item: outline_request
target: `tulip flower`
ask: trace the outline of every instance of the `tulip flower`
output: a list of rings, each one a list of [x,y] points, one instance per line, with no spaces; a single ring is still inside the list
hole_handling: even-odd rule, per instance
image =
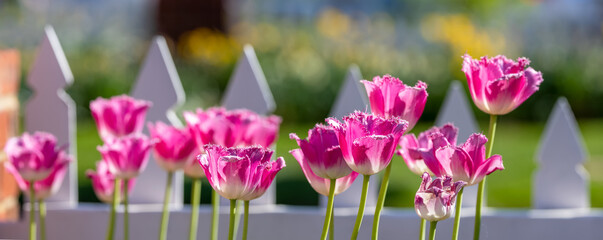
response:
[[[391,118],[387,119],[357,111],[343,118],[344,124],[333,118],[326,119],[333,128],[337,134],[337,138],[340,145],[343,156],[349,167],[353,170],[364,175],[372,175],[381,171],[389,164],[391,160],[398,142],[408,126],[408,122],[397,118]]]
[[[438,177],[432,180],[431,176],[427,173],[422,174],[422,182],[415,196],[415,210],[420,217],[429,221],[438,221],[446,219],[451,215],[451,209],[455,202],[457,194],[466,183],[462,181],[457,181],[453,183],[453,179],[450,176]]]
[[[433,127],[426,131],[420,133],[418,138],[413,134],[408,134],[403,136],[400,142],[401,149],[396,152],[396,154],[401,155],[410,170],[417,175],[421,175],[425,172],[431,172],[423,160],[422,152],[427,153],[435,152],[438,147],[449,145],[456,145],[458,130],[454,125],[448,123],[441,127]],[[431,137],[436,135],[444,138],[436,138],[439,142],[434,143]]]
[[[307,139],[301,139],[294,133],[290,133],[290,138],[297,141],[300,148],[297,154],[298,157],[302,157],[311,169],[314,174],[321,178],[330,179],[337,179],[349,175],[352,171],[344,159],[337,138],[337,134],[332,127],[319,124],[317,124],[314,128],[309,130]]]
[[[51,173],[55,169],[61,165],[67,165],[70,160],[69,156],[63,151],[64,147],[58,149],[56,145],[57,140],[52,134],[44,132],[36,132],[33,134],[25,133],[20,137],[14,137],[9,139],[6,144],[4,150],[6,152],[8,160],[4,163],[7,170],[14,175],[18,175],[23,179],[30,182],[36,182],[47,178]]]
[[[106,162],[104,161],[98,161],[96,164],[96,171],[92,170],[87,170],[86,173],[87,177],[91,179],[92,186],[95,193],[98,199],[103,202],[107,203],[111,203],[114,194],[115,176],[110,172]],[[135,178],[133,178],[128,181],[127,185],[129,194],[132,190],[135,183]],[[125,184],[122,181],[121,186],[123,190]],[[118,201],[122,201],[121,197],[118,194],[119,199]]]
[[[394,117],[398,117],[404,120],[408,121],[408,131],[414,127],[423,112],[428,95],[426,90],[427,86],[424,82],[420,81],[413,87],[405,85],[402,81],[389,75],[384,75],[383,77],[375,76],[372,81],[362,80],[369,97],[372,113],[378,116],[387,118]]]
[[[438,177],[451,176],[454,181],[462,181],[466,182],[468,186],[477,184],[486,176],[497,170],[503,170],[504,168],[501,155],[494,155],[486,160],[486,149],[485,145],[488,140],[483,134],[472,134],[466,142],[460,146],[449,145],[438,148],[435,152],[435,156],[424,154],[425,158],[425,162],[429,169]]]
[[[280,117],[274,115],[265,117],[252,113],[255,115],[254,119],[247,128],[245,133],[243,137],[243,145],[248,146],[259,145],[265,147],[270,147],[274,143],[277,138],[280,125],[281,121],[282,121]]]
[[[52,134],[44,132],[36,132],[32,134],[25,133],[20,137],[14,137],[9,139],[6,144],[4,150],[9,160],[4,163],[7,171],[11,173],[23,187],[29,187],[30,207],[30,222],[29,226],[30,232],[29,239],[36,239],[35,208],[35,201],[40,200],[41,213],[40,217],[41,225],[41,234],[44,239],[45,235],[45,226],[44,222],[45,214],[45,204],[39,199],[44,199],[59,187],[66,170],[67,165],[71,159],[64,151],[64,147],[58,149],[56,145],[57,140]],[[37,192],[41,196],[36,196]]]
[[[241,200],[245,201],[245,219],[248,219],[248,213],[249,201],[257,198],[264,194],[272,182],[275,176],[285,165],[284,159],[281,156],[274,161],[269,160],[274,152],[269,149],[260,147],[227,148],[217,145],[207,145],[203,148],[206,150],[206,154],[198,156],[199,162],[203,169],[212,188],[223,197],[231,200],[229,239],[234,239],[234,220],[236,200]],[[244,236],[246,232],[244,229]]]
[[[148,126],[151,138],[157,142],[153,146],[153,152],[159,166],[169,172],[173,172],[184,168],[187,162],[191,162],[193,152],[196,148],[196,145],[188,128],[180,129],[167,125],[161,122],[157,122],[156,124],[149,123]]]
[[[397,145],[404,132],[408,127],[408,122],[396,117],[384,118],[357,111],[343,118],[344,124],[333,118],[326,119],[333,128],[337,134],[337,138],[343,155],[346,162],[352,170],[364,175],[362,192],[359,209],[355,225],[351,239],[356,239],[362,221],[370,176],[379,172],[389,165]],[[380,198],[384,198],[384,194],[380,194]]]
[[[148,160],[149,152],[152,147],[154,142],[144,135],[140,134],[136,134],[134,135],[129,135],[124,137],[113,139],[107,142],[102,146],[98,146],[97,149],[100,152],[103,159],[107,164],[110,171],[116,178],[123,179],[130,179],[138,176],[146,167]]]
[[[520,105],[534,93],[538,90],[543,80],[541,72],[536,71],[532,68],[528,67],[530,62],[527,58],[518,58],[516,62],[501,55],[491,58],[483,57],[478,60],[472,59],[471,55],[465,54],[462,69],[466,76],[470,92],[473,100],[477,107],[484,112],[493,115],[503,115],[512,111]]]
[[[457,194],[466,183],[462,181],[453,182],[452,178],[448,176],[435,178],[432,182],[431,176],[427,173],[422,174],[422,182],[416,194],[414,203],[416,212],[421,218],[431,222],[430,235],[429,239],[435,239],[435,230],[437,222],[448,218],[452,211],[452,207],[455,203]]]
[[[126,95],[122,95],[120,96],[115,96],[109,99],[100,98],[100,97],[90,103],[90,109],[93,117],[96,123],[99,134],[103,141],[108,141],[114,138],[125,136],[136,133],[141,133],[144,126],[146,112],[151,105],[151,103],[147,101],[135,99]]]
[[[199,156],[198,151],[195,151],[195,154],[192,154],[192,161],[190,161],[185,165],[184,170],[184,174],[189,177],[195,179],[200,178],[198,179],[205,177],[205,173],[199,163],[196,159],[196,156]]]

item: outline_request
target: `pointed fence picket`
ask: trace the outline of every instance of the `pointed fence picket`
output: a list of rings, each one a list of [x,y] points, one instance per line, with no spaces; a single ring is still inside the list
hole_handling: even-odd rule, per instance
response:
[[[27,132],[42,131],[54,134],[57,138],[57,142],[59,146],[68,144],[68,151],[73,157],[73,161],[70,163],[68,172],[58,192],[48,199],[49,205],[57,204],[74,206],[77,205],[77,180],[76,135],[76,127],[75,104],[71,98],[63,89],[73,83],[73,76],[64,53],[54,29],[50,26],[46,26],[44,30],[44,35],[37,51],[37,54],[26,81],[33,91],[33,94],[26,104],[25,111],[25,128]]]
[[[547,123],[536,158],[539,164],[534,176],[532,197],[534,209],[504,210],[487,208],[482,218],[482,238],[487,239],[598,239],[603,233],[603,211],[590,209],[588,179],[582,165],[588,155],[584,147],[583,141],[567,100],[560,98]],[[27,79],[35,94],[26,104],[25,119],[27,131],[42,130],[51,132],[59,138],[60,143],[71,143],[70,152],[75,155],[75,117],[73,103],[63,89],[74,80],[57,38],[51,27],[47,27],[35,61]],[[184,98],[178,76],[164,40],[159,37],[154,39],[132,94],[136,97],[153,101],[154,106],[149,112],[148,121],[160,120],[174,124],[179,124],[170,109],[182,103]],[[249,239],[284,239],[291,240],[316,239],[322,225],[324,210],[317,207],[308,207],[274,205],[275,190],[273,188],[263,200],[255,200],[258,204],[251,209]],[[50,208],[47,217],[48,239],[81,239],[83,235],[88,239],[103,239],[108,210],[105,204],[77,203],[76,180],[75,176],[77,164],[72,164],[69,175],[58,194],[50,200],[65,204],[60,208]],[[223,105],[230,109],[246,107],[262,114],[268,114],[274,110],[275,104],[252,47],[246,46],[225,94]],[[438,126],[453,121],[460,129],[459,139],[465,139],[478,128],[461,83],[453,82],[436,122]],[[417,239],[419,220],[413,209],[392,209],[382,212],[380,233],[381,239]],[[340,117],[351,111],[368,109],[365,93],[359,85],[360,73],[356,67],[351,67],[331,114]],[[156,237],[156,231],[147,231],[158,227],[161,213],[159,208],[133,204],[130,213],[132,239],[151,239]],[[155,163],[150,163],[143,181],[139,180],[136,187],[153,194],[134,193],[139,203],[159,203],[162,199],[165,176],[162,171],[151,167]],[[340,197],[335,214],[335,239],[347,239],[354,224],[356,212],[354,199],[358,196]],[[172,210],[168,232],[170,239],[185,239],[188,232],[189,206]],[[27,237],[27,219],[22,219],[18,222],[0,224],[0,238],[23,239]],[[209,230],[211,210],[209,206],[201,206],[198,239],[207,239]],[[469,239],[472,235],[473,216],[471,211],[464,211],[460,232],[460,239]],[[452,230],[452,220],[447,220],[438,225],[438,239],[448,239]],[[372,218],[365,217],[359,235],[359,239],[369,239]],[[227,209],[222,209],[220,219],[221,231],[228,227]],[[162,183],[147,184],[154,176]],[[177,206],[183,199],[176,197],[173,203]],[[121,232],[120,215],[116,230]],[[174,186],[181,189],[183,184],[179,182]],[[69,229],[63,226],[76,226]],[[467,196],[464,202],[472,198]],[[564,194],[558,192],[563,188]]]
[[[152,102],[152,106],[148,110],[146,118],[147,122],[154,122],[159,121],[177,126],[182,126],[182,124],[172,109],[180,105],[184,102],[185,96],[179,77],[172,59],[165,39],[160,36],[156,36],[153,40],[137,80],[131,93],[134,98],[143,99]],[[161,204],[163,201],[167,175],[166,171],[159,166],[151,155],[147,167],[137,179],[136,186],[132,191],[131,202],[134,204],[140,203],[147,204]],[[181,172],[175,172],[173,180],[171,202],[174,207],[181,207],[183,200],[183,176]],[[149,134],[146,125],[144,129],[145,134]]]

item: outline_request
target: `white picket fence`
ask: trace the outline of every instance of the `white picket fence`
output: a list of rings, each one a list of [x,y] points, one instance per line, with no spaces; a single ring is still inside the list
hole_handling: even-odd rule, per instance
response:
[[[532,197],[534,209],[511,210],[486,208],[482,222],[482,239],[600,239],[603,234],[603,211],[590,208],[589,179],[582,165],[587,156],[583,141],[569,105],[563,97],[556,104],[546,126],[536,158],[540,165],[534,176]],[[75,156],[76,124],[74,103],[63,89],[74,80],[57,37],[52,27],[47,27],[27,82],[35,93],[26,105],[25,127],[27,131],[42,130],[55,134],[61,143],[70,142],[70,152]],[[109,210],[107,204],[77,203],[77,160],[72,165],[59,193],[48,200],[47,235],[49,240],[104,239]],[[185,98],[179,78],[164,39],[156,36],[150,48],[132,93],[134,97],[152,101],[153,105],[148,114],[147,121],[161,120],[178,125],[182,124],[171,109],[184,102]],[[295,240],[318,239],[322,225],[324,211],[322,207],[308,207],[275,205],[275,187],[270,190],[251,210],[249,239],[276,240],[282,239]],[[228,108],[248,108],[267,115],[276,107],[257,58],[251,46],[245,46],[223,100],[223,105]],[[165,174],[152,160],[147,169],[137,182],[136,190],[132,194],[130,225],[132,239],[153,239],[157,237],[160,220]],[[446,122],[454,122],[460,129],[459,139],[463,139],[479,130],[462,85],[455,81],[451,86],[436,122],[439,126]],[[417,239],[419,220],[413,209],[386,208],[383,212],[380,231],[381,239]],[[331,112],[331,116],[340,117],[354,110],[368,110],[366,94],[358,82],[361,78],[359,69],[352,65]],[[349,238],[355,219],[361,186],[358,180],[349,190],[336,198],[335,237],[340,240]],[[176,175],[168,235],[170,239],[185,239],[188,233],[190,206],[182,204],[183,176]],[[471,239],[473,228],[474,189],[468,189],[463,204],[463,217],[461,221],[460,239]],[[27,233],[28,213],[18,222],[0,223],[0,239],[26,239]],[[376,180],[370,188],[368,206],[360,234],[360,239],[369,239],[373,210],[377,194]],[[210,206],[201,206],[198,239],[207,239],[210,225]],[[439,224],[437,239],[448,239],[452,230],[452,219]],[[220,234],[225,237],[228,223],[227,208],[223,204],[220,220]],[[116,226],[121,231],[121,213]]]

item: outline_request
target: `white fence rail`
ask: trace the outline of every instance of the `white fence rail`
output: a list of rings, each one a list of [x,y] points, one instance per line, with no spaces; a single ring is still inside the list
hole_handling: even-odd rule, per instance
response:
[[[560,98],[551,114],[541,141],[537,158],[540,165],[535,173],[532,196],[534,209],[516,210],[486,209],[483,219],[482,236],[486,239],[598,239],[603,235],[603,211],[590,208],[589,181],[582,164],[588,156],[576,122],[569,105],[564,98]],[[61,143],[71,142],[71,153],[75,155],[75,118],[73,102],[62,89],[72,82],[73,78],[57,37],[51,27],[47,27],[28,80],[35,93],[26,106],[26,127],[28,131],[43,130],[55,133]],[[47,220],[48,240],[103,239],[109,211],[107,204],[77,203],[77,164],[74,163],[58,195],[51,199],[54,204],[49,205]],[[163,38],[157,37],[153,41],[132,93],[134,97],[150,100],[154,103],[148,117],[149,121],[161,120],[175,124],[180,124],[170,109],[184,102],[184,93],[175,67]],[[304,207],[275,205],[275,187],[251,209],[249,239],[273,239],[302,240],[318,238],[322,224],[324,211],[321,207]],[[245,46],[222,103],[228,108],[246,107],[264,114],[270,114],[276,107],[257,58],[251,46]],[[152,160],[138,182],[132,198],[135,203],[131,208],[130,224],[132,239],[152,239],[157,236],[161,211],[159,204],[162,200],[164,185],[164,174]],[[460,129],[459,137],[463,139],[477,130],[476,121],[462,86],[459,82],[453,82],[436,121],[439,125],[453,121]],[[386,208],[382,216],[380,235],[382,239],[417,239],[419,220],[413,209],[400,209]],[[368,109],[365,93],[359,86],[360,72],[357,67],[351,67],[330,115],[340,117],[355,109],[364,110]],[[347,239],[354,224],[358,196],[361,186],[355,183],[348,192],[338,197],[335,212],[335,235],[337,239]],[[176,189],[173,202],[168,235],[172,239],[185,239],[188,233],[189,206],[182,206],[182,175],[175,182]],[[23,239],[27,237],[27,218],[13,223],[0,223],[0,239]],[[468,195],[463,201],[464,205],[460,239],[468,239],[472,237],[473,211],[474,203]],[[210,206],[201,206],[198,239],[207,239],[210,225]],[[378,192],[372,191],[369,198],[374,200],[368,206],[360,234],[360,239],[369,239],[372,208]],[[447,220],[440,224],[438,239],[448,239],[452,228],[452,220]],[[220,235],[226,234],[228,217],[222,216]],[[116,225],[120,231],[121,214]],[[222,208],[222,214],[226,215],[227,209]]]

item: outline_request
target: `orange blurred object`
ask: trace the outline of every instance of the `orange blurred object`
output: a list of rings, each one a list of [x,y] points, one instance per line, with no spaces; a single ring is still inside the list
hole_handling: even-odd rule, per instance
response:
[[[5,221],[15,221],[18,219],[19,207],[18,199],[19,193],[19,189],[12,175],[4,169],[4,163],[6,156],[3,150],[5,144],[8,139],[16,134],[18,127],[18,114],[19,104],[17,96],[17,92],[19,87],[20,73],[20,53],[16,50],[0,50],[0,150],[0,179],[0,222]]]

